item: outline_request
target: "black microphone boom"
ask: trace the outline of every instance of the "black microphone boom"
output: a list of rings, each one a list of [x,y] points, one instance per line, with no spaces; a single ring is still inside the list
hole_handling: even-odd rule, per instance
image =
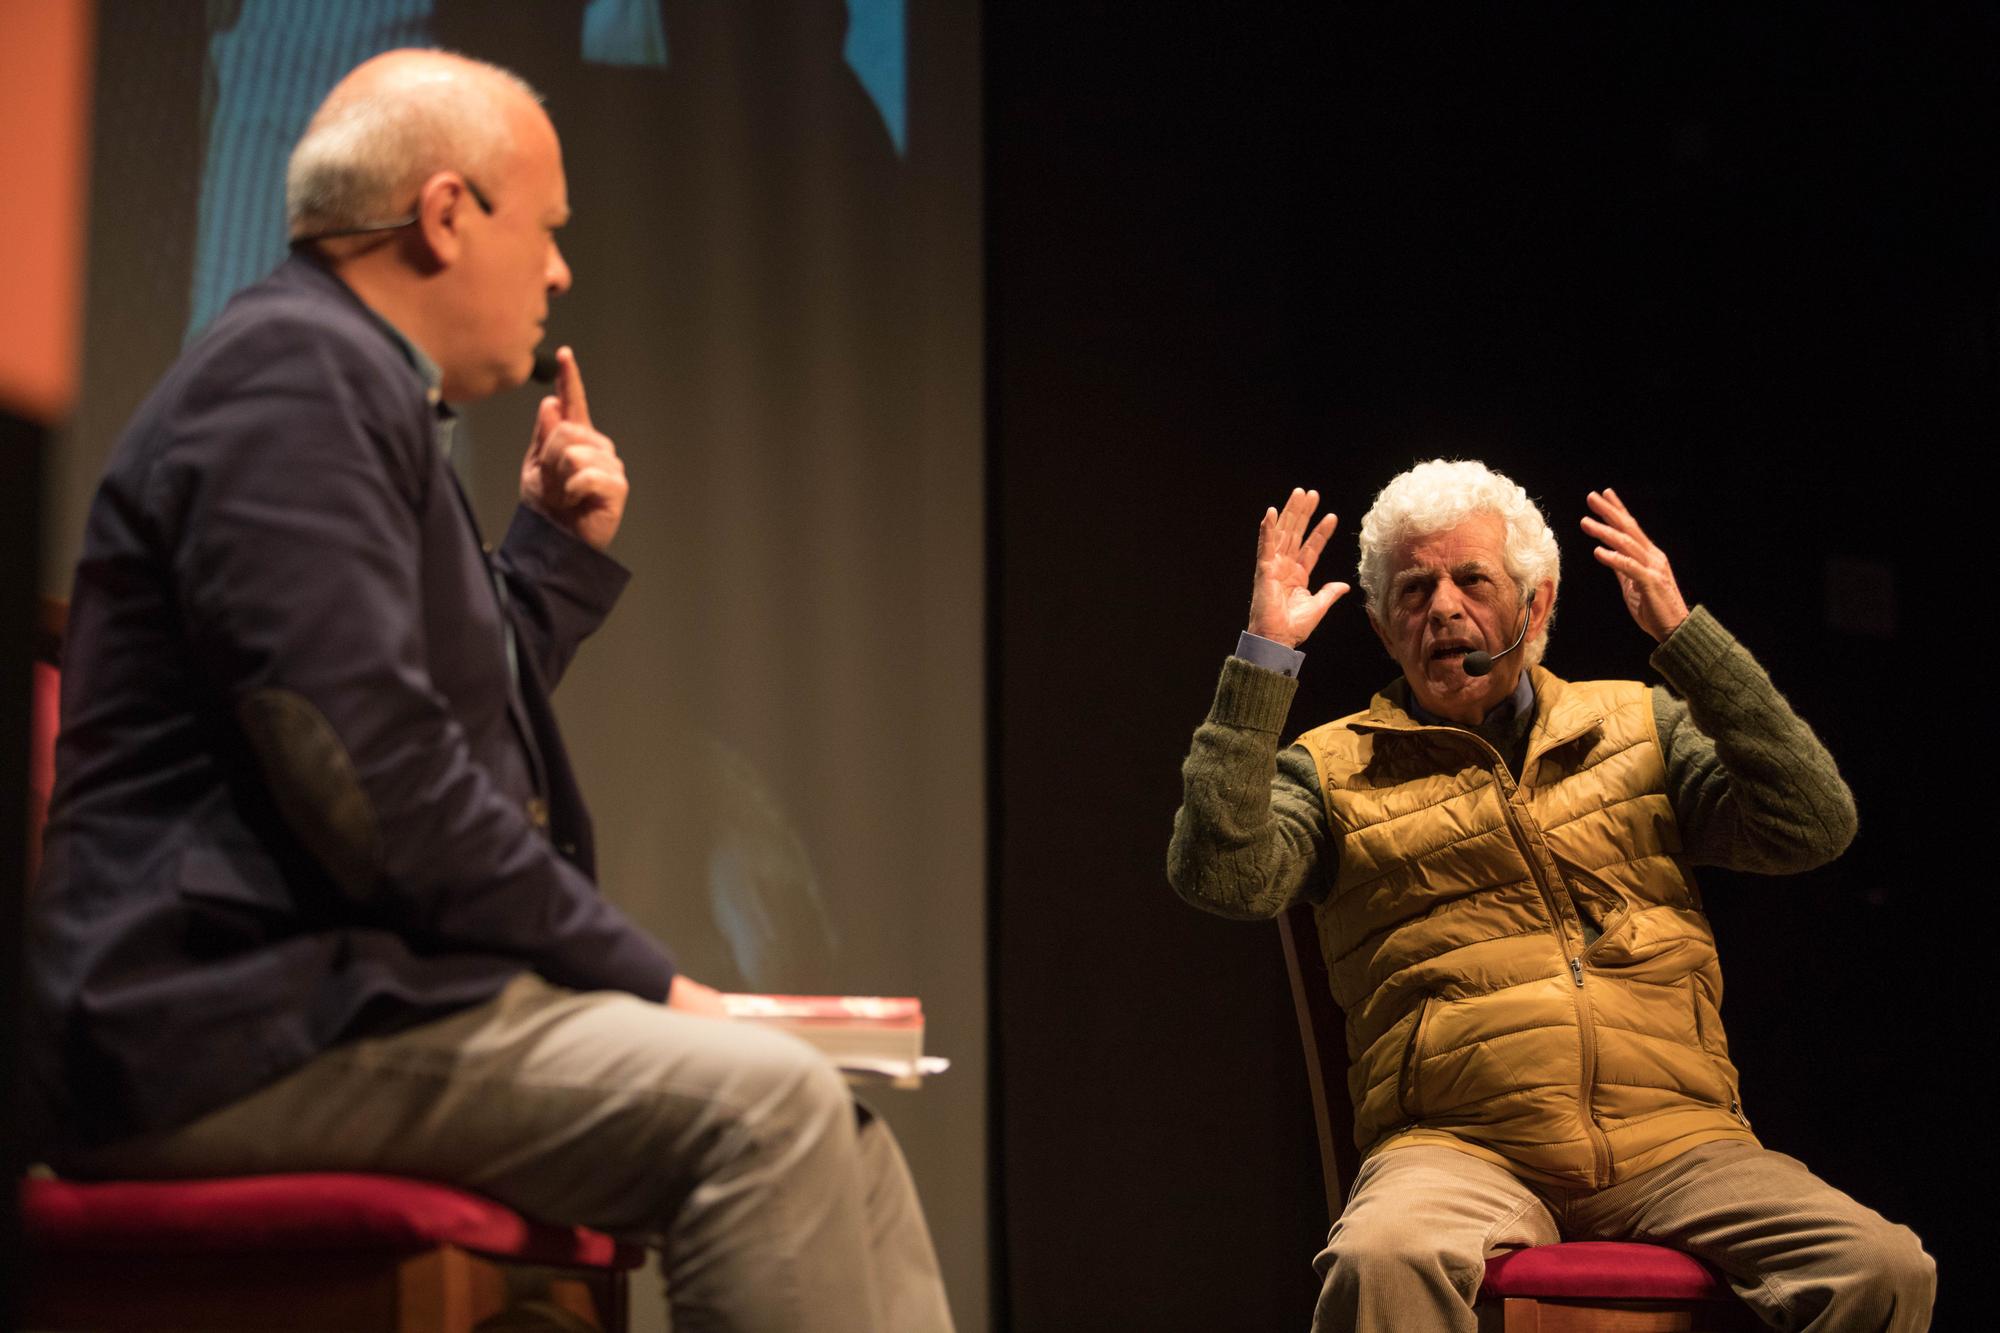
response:
[[[1462,661],[1462,668],[1468,676],[1483,677],[1489,674],[1496,660],[1517,650],[1524,640],[1532,612],[1532,605],[1536,590],[1531,589],[1527,596],[1521,628],[1515,641],[1499,654],[1490,654],[1482,650],[1470,651]]]

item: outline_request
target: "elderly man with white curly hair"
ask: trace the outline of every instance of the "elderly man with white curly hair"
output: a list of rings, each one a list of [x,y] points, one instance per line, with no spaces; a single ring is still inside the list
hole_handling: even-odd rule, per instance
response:
[[[1790,1330],[1918,1330],[1928,1326],[1935,1267],[1914,1236],[1758,1142],[1744,1113],[1720,1018],[1721,977],[1693,866],[1792,874],[1830,861],[1852,840],[1855,806],[1832,758],[1746,650],[1703,609],[1686,607],[1668,561],[1612,489],[1590,492],[1582,525],[1640,627],[1658,644],[1650,660],[1669,688],[1624,681],[1567,682],[1540,666],[1560,583],[1558,544],[1523,488],[1479,463],[1432,460],[1391,480],[1361,523],[1359,572],[1371,628],[1403,673],[1361,710],[1279,745],[1307,637],[1349,585],[1308,583],[1337,519],[1312,520],[1319,494],[1301,490],[1263,516],[1249,622],[1184,766],[1185,792],[1169,853],[1169,880],[1185,900],[1226,917],[1271,918],[1297,902],[1312,904],[1335,995],[1347,1017],[1356,1136],[1364,1164],[1315,1267],[1324,1279],[1314,1329],[1470,1330],[1485,1258],[1506,1249],[1572,1239],[1626,1239],[1673,1245],[1711,1261],[1765,1323]]]

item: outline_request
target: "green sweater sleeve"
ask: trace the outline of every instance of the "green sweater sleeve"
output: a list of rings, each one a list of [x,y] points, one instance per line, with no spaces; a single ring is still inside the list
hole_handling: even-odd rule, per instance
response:
[[[1324,896],[1325,879],[1317,867],[1331,863],[1325,815],[1312,760],[1297,746],[1278,752],[1279,736],[1298,682],[1233,657],[1226,660],[1211,713],[1197,730],[1183,768],[1184,796],[1176,817],[1167,860],[1168,881],[1184,900],[1207,911],[1238,919],[1270,919],[1303,897],[1315,901]]]
[[[1698,607],[1653,653],[1651,661],[1675,693],[1656,687],[1652,692],[1656,724],[1666,759],[1668,791],[1689,859],[1695,863],[1768,874],[1801,872],[1837,857],[1853,839],[1857,818],[1853,798],[1829,752],[1778,691],[1753,657],[1704,608]]]

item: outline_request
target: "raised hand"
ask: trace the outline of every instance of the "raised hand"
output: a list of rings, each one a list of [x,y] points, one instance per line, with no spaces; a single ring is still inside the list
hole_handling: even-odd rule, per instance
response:
[[[1586,516],[1581,519],[1582,530],[1600,544],[1592,551],[1597,560],[1615,572],[1628,610],[1640,627],[1657,641],[1664,641],[1689,614],[1665,553],[1650,541],[1612,489],[1588,492],[1587,503],[1597,517]]]
[[[557,392],[541,399],[531,440],[522,465],[521,494],[522,501],[598,550],[607,548],[619,527],[629,488],[623,463],[610,439],[592,427],[582,379],[573,351],[567,346],[558,349]]]
[[[1312,592],[1309,586],[1311,572],[1337,525],[1337,517],[1329,512],[1307,531],[1319,498],[1318,491],[1294,489],[1282,510],[1268,509],[1260,524],[1256,568],[1247,631],[1295,649],[1312,632],[1334,602],[1351,590],[1346,582],[1329,582]]]

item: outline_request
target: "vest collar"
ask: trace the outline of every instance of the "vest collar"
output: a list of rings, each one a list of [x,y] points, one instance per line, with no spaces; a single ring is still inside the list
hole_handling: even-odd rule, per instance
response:
[[[1536,702],[1536,716],[1529,736],[1524,774],[1539,754],[1577,739],[1603,726],[1604,714],[1588,698],[1539,665],[1529,669]],[[1408,682],[1400,677],[1373,697],[1368,711],[1348,723],[1350,729],[1359,732],[1395,732],[1412,733],[1445,731],[1471,734],[1468,729],[1452,725],[1427,725],[1411,715]]]
[[[1538,703],[1538,714],[1529,743],[1530,757],[1573,741],[1602,728],[1606,716],[1584,693],[1570,688],[1567,682],[1540,667],[1531,667]]]

